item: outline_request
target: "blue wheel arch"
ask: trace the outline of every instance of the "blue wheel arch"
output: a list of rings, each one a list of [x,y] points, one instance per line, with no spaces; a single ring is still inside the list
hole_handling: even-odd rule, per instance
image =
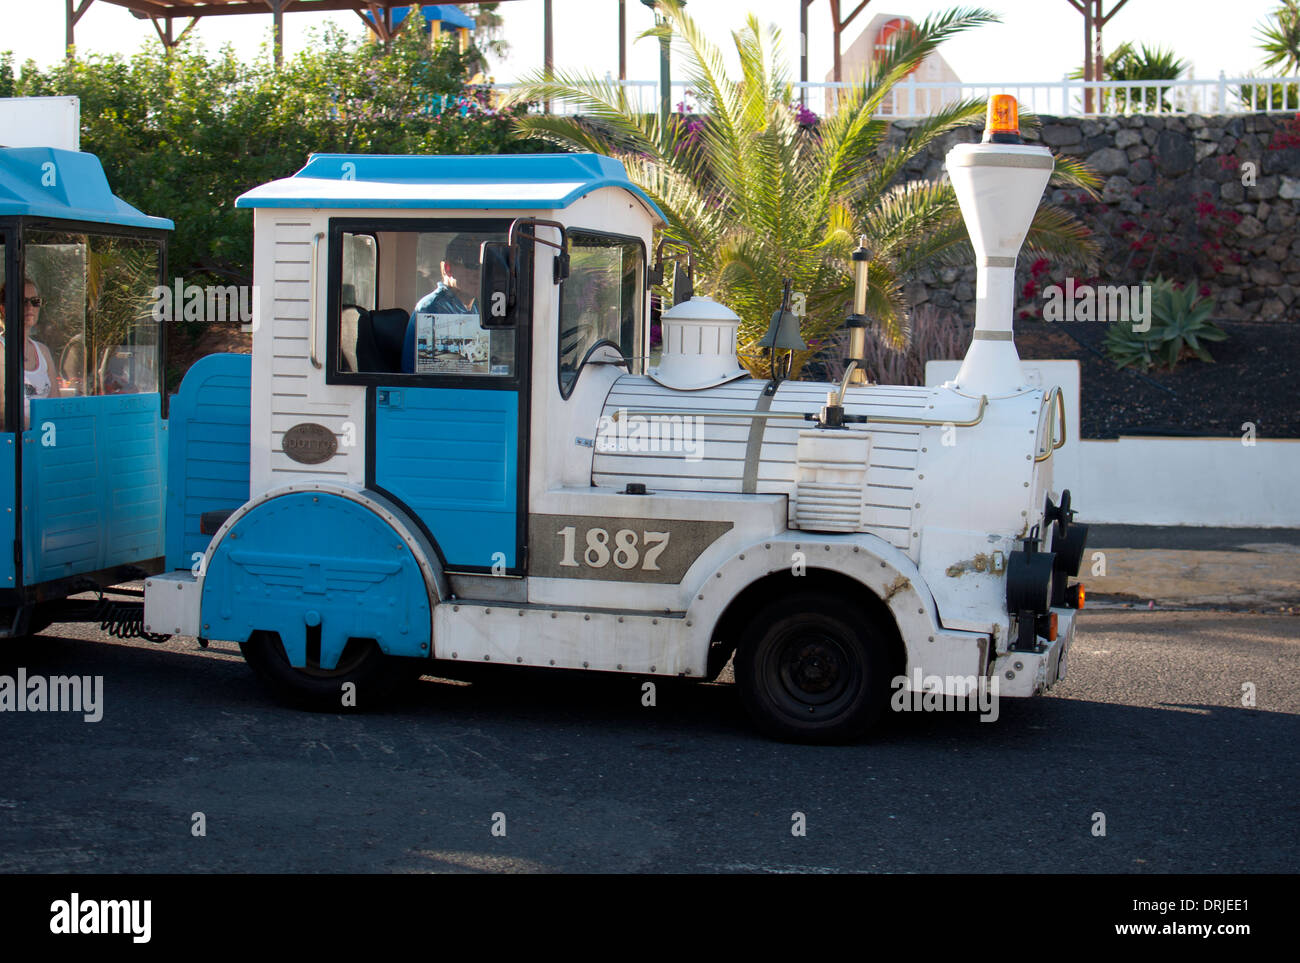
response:
[[[244,642],[255,631],[277,632],[292,667],[334,670],[350,638],[374,639],[384,654],[428,658],[432,650],[432,608],[446,593],[445,578],[417,530],[389,503],[373,493],[333,490],[323,486],[305,486],[269,495],[239,510],[216,535],[205,560],[200,621],[205,638]]]

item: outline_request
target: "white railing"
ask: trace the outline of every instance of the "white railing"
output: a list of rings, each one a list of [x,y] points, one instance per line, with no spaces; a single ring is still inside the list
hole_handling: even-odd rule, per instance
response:
[[[1190,78],[1164,81],[1115,81],[1093,82],[1065,78],[1056,82],[992,82],[988,83],[924,82],[908,78],[895,86],[882,104],[881,115],[901,118],[924,117],[960,99],[984,99],[999,92],[1015,95],[1023,111],[1056,116],[1111,116],[1127,114],[1243,114],[1276,111],[1300,112],[1300,77],[1227,77],[1222,73],[1215,79]],[[833,113],[840,89],[851,87],[851,83],[812,82],[792,84],[794,99],[803,98],[808,108],[818,114]],[[654,114],[660,107],[658,82],[653,80],[608,81],[623,86],[633,110]],[[687,82],[672,82],[671,106],[675,112],[681,104],[693,111],[699,108]],[[570,105],[554,102],[549,106],[554,113],[578,113]],[[497,84],[493,89],[504,94],[514,88],[513,84]]]
[[[659,82],[655,80],[632,80],[616,81],[606,76],[606,82],[621,86],[626,94],[629,106],[634,112],[647,113],[658,113],[660,107]],[[687,82],[677,81],[670,84],[671,95],[670,106],[675,113],[683,106],[693,112],[696,108],[696,100]],[[566,115],[579,114],[585,112],[566,103],[554,101],[549,105],[549,113]],[[519,85],[510,83],[490,85],[494,94],[499,92],[503,97],[507,96]]]

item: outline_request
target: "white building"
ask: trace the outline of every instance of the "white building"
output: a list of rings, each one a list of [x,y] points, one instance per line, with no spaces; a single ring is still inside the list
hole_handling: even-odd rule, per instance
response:
[[[933,113],[948,103],[961,99],[960,78],[937,51],[931,53],[892,93],[882,104],[880,114],[910,116]],[[884,55],[896,34],[915,24],[909,17],[883,13],[874,17],[842,55],[841,79],[846,83],[860,80],[874,60]],[[835,97],[834,88],[826,93],[825,112],[833,112]],[[909,82],[926,85],[909,91]],[[826,82],[834,82],[833,72],[826,75]],[[952,84],[952,86],[928,86],[933,84]]]

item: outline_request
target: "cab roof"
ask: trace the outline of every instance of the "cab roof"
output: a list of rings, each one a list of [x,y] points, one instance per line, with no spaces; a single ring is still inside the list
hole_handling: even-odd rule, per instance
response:
[[[559,210],[598,188],[619,187],[639,198],[660,222],[666,220],[657,205],[629,179],[621,161],[594,153],[566,154],[452,155],[373,155],[313,154],[304,168],[292,176],[254,188],[237,199],[236,207],[292,208],[509,209]]]
[[[173,230],[172,220],[145,215],[113,194],[98,158],[89,153],[51,148],[0,148],[0,216],[27,216],[73,220],[152,229]]]

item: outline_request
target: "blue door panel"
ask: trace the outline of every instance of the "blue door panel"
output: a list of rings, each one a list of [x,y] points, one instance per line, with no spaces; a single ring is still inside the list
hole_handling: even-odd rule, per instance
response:
[[[163,555],[163,502],[166,479],[166,438],[160,416],[160,399],[156,393],[105,396],[32,399],[32,428],[23,433],[23,514],[24,582],[32,584],[116,566],[145,562]]]
[[[503,559],[506,568],[518,567],[518,395],[513,391],[407,387],[376,389],[374,437],[374,475],[376,485],[401,500],[428,527],[449,566],[489,568]]]

